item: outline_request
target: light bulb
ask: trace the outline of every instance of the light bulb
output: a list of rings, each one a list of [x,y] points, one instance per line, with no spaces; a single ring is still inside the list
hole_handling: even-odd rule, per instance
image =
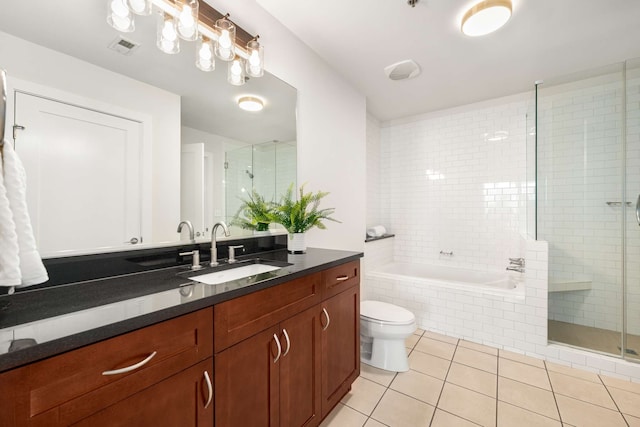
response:
[[[221,48],[228,49],[231,47],[231,41],[230,37],[229,32],[228,30],[222,30],[218,43]]]
[[[129,13],[130,13],[129,10],[124,3],[123,0],[113,0],[111,3],[111,10],[113,14],[114,15],[120,17],[128,17]]]
[[[201,60],[209,60],[212,58],[213,54],[212,55],[211,45],[208,43],[203,43],[199,51],[199,56]]]
[[[112,15],[112,21],[117,30],[125,31],[130,28],[131,24],[131,18],[127,16],[120,16],[116,14]]]
[[[175,49],[175,40],[173,41],[167,39],[163,39],[161,42],[161,49],[165,52],[173,52]]]
[[[163,40],[171,42],[175,41],[177,37],[177,34],[171,20],[165,20],[163,26],[162,30],[162,34]]]
[[[134,13],[136,13],[140,14],[145,12],[147,7],[146,2],[145,0],[129,0],[128,4]]]
[[[238,60],[234,61],[231,67],[231,72],[234,76],[237,75],[239,76],[241,74],[242,70],[242,68],[239,62]]]
[[[252,67],[255,67],[260,65],[260,58],[259,54],[257,50],[252,50],[252,51],[249,58],[249,62]]]
[[[180,23],[185,27],[193,27],[195,22],[192,15],[192,10],[190,6],[186,5],[184,5],[182,10],[180,14],[179,19]]]

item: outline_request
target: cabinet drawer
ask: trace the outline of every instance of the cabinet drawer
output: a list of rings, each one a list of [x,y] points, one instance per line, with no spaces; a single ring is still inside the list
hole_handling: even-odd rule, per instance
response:
[[[355,285],[359,284],[360,280],[360,264],[359,260],[351,262],[334,267],[323,272],[323,300],[337,294]]]
[[[322,272],[310,275],[240,297],[214,306],[214,333],[215,337],[214,350],[216,354],[225,349],[318,303],[321,297]]]
[[[213,352],[212,309],[208,308],[91,345],[17,369],[17,384],[13,384],[17,403],[15,413],[16,425],[45,425],[49,426],[68,425],[130,396],[211,356]],[[6,387],[12,388],[12,384],[7,384],[0,380],[0,392]]]

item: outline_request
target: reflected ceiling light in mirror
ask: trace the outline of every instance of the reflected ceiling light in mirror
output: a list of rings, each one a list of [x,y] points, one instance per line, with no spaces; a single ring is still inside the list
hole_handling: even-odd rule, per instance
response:
[[[245,75],[243,63],[241,58],[237,57],[232,61],[228,65],[228,73],[227,82],[235,86],[240,86],[245,84]]]
[[[178,9],[178,12],[176,18],[176,26],[179,37],[188,41],[194,41],[198,39],[198,15],[199,5],[198,0],[175,0],[175,4]]]
[[[217,20],[215,24],[215,28],[219,35],[215,48],[215,53],[217,57],[224,61],[233,61],[235,57],[235,49],[236,27],[228,18],[229,14]]]
[[[175,20],[171,16],[161,12],[158,16],[157,33],[157,47],[162,51],[168,54],[177,54],[180,50],[178,35]]]
[[[238,106],[243,110],[251,112],[256,112],[261,111],[264,107],[264,101],[258,97],[252,96],[244,96],[237,99]]]
[[[261,77],[264,73],[264,50],[258,41],[259,35],[256,35],[256,37],[247,43],[247,47],[248,57],[245,63],[246,65],[246,72],[248,76],[255,77]]]
[[[511,16],[512,12],[512,4],[511,0],[484,0],[470,8],[464,15],[461,24],[461,30],[465,35],[472,36],[480,36],[488,34],[497,30],[507,23]]]
[[[125,0],[125,3],[129,10],[135,14],[143,16],[149,16],[152,12],[152,4],[151,0]]]
[[[107,22],[115,29],[122,32],[131,32],[135,30],[134,20],[130,10],[124,2],[124,0],[108,0]]]
[[[207,72],[213,71],[215,67],[214,49],[213,42],[209,39],[201,35],[197,42],[196,53],[196,66],[201,70]]]

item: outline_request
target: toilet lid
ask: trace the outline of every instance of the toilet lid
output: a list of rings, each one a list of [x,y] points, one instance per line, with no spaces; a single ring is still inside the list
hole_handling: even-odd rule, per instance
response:
[[[415,317],[413,313],[406,309],[392,304],[378,301],[362,301],[360,305],[360,312],[361,316],[374,320],[382,321],[392,323],[397,323],[408,324],[414,321]]]

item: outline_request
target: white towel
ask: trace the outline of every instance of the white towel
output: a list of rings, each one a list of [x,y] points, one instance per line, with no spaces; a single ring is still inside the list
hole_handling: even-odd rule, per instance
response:
[[[378,226],[371,227],[367,229],[367,235],[370,237],[380,237],[386,234],[386,229],[385,227],[381,225],[376,225]]]
[[[48,280],[48,276],[36,247],[36,244],[26,204],[26,177],[23,165],[14,151],[10,143],[5,142],[2,147],[2,167],[0,175],[0,286],[10,287],[9,293],[13,293],[13,287],[22,287],[42,283]]]

